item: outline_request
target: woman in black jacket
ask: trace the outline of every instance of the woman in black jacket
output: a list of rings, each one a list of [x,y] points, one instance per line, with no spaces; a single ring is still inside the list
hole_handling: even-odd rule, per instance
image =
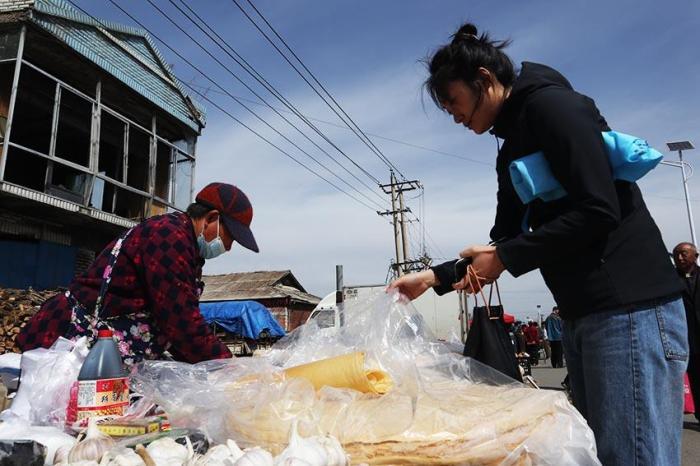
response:
[[[425,86],[433,100],[459,123],[477,134],[490,132],[503,140],[496,162],[498,185],[496,217],[491,233],[492,245],[470,246],[459,255],[472,258],[472,270],[481,278],[475,288],[497,279],[505,269],[516,277],[539,268],[559,307],[561,317],[565,320],[563,341],[575,404],[596,434],[599,456],[604,465],[641,464],[680,465],[683,390],[682,379],[687,357],[687,342],[680,288],[659,231],[649,213],[637,184],[614,179],[601,132],[611,131],[592,99],[574,91],[567,79],[550,67],[526,61],[517,75],[510,59],[502,50],[508,43],[491,41],[487,34],[478,35],[476,27],[467,23],[429,59],[429,76]],[[512,161],[541,150],[552,172],[567,193],[563,198],[548,202],[537,199],[525,205],[515,192],[508,169]],[[468,281],[455,278],[454,260],[401,278],[390,285],[413,299],[432,286],[440,294],[457,289],[474,292]]]

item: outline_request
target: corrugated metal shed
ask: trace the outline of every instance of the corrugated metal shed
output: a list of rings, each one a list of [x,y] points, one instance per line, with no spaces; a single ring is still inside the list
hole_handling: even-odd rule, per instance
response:
[[[97,21],[73,8],[70,4],[62,0],[42,0],[26,1],[0,0],[0,12],[29,9],[29,20],[46,31],[153,103],[197,132],[206,124],[204,109],[188,96],[170,70],[168,65],[144,30],[101,20]]]
[[[205,284],[204,292],[200,300],[204,302],[214,301],[289,298],[293,301],[311,304],[315,306],[320,301],[319,297],[307,293],[290,270],[284,271],[262,271],[243,273],[236,273],[221,275],[204,276],[203,280]]]

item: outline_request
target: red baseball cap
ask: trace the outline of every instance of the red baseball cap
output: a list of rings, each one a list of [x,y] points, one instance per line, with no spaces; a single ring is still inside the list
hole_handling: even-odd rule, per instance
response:
[[[210,183],[197,194],[195,200],[198,203],[219,211],[225,226],[236,242],[240,243],[244,247],[255,252],[259,252],[259,248],[249,227],[252,220],[253,212],[252,206],[248,198],[240,189],[233,185],[222,183]]]

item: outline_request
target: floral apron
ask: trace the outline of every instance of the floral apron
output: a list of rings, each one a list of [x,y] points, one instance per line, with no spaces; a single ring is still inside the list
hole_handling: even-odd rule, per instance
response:
[[[154,326],[152,318],[148,313],[141,312],[104,318],[102,305],[111,279],[111,275],[123,242],[133,230],[131,229],[117,240],[110,254],[110,259],[103,273],[103,279],[98,297],[96,301],[94,311],[91,312],[74,297],[70,292],[66,291],[65,296],[71,308],[71,320],[65,338],[75,340],[83,336],[87,336],[90,347],[97,340],[98,329],[108,329],[112,330],[114,338],[125,365],[131,366],[145,359],[158,359],[167,348],[167,343],[153,335]]]

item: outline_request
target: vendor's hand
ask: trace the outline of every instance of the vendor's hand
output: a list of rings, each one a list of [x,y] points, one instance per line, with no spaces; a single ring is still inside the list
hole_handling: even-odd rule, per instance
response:
[[[491,283],[497,279],[505,269],[505,267],[497,255],[495,246],[477,245],[473,245],[460,252],[460,258],[471,257],[472,261],[470,268],[470,272],[460,281],[454,284],[453,288],[457,290],[463,290],[469,293],[476,293],[486,284]]]
[[[420,272],[407,274],[392,282],[387,288],[387,292],[396,289],[411,300],[415,299],[421,295],[431,287],[439,285],[439,281],[432,270],[426,270]]]

